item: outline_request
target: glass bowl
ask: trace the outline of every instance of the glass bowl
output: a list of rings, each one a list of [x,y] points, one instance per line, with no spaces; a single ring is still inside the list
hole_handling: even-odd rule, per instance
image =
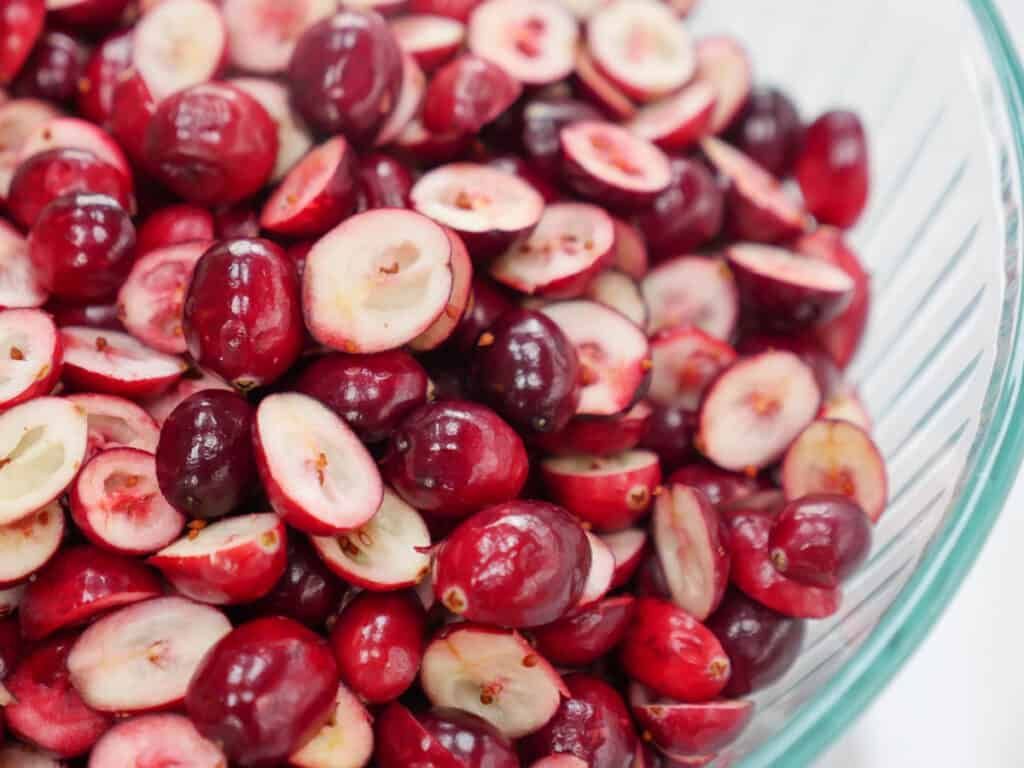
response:
[[[882,689],[927,633],[964,578],[1001,509],[1021,462],[1024,439],[1022,308],[1021,165],[1024,160],[1024,74],[991,0],[787,0],[783,2],[704,0],[692,23],[695,34],[727,33],[739,37],[751,51],[758,83],[778,84],[792,94],[806,117],[836,106],[850,106],[864,117],[872,144],[872,199],[852,239],[872,274],[872,312],[867,337],[849,372],[874,418],[874,434],[888,461],[891,505],[878,524],[871,560],[849,584],[841,612],[829,621],[811,623],[800,660],[783,680],[755,696],[757,715],[741,739],[713,764],[759,768],[806,765],[836,738]]]

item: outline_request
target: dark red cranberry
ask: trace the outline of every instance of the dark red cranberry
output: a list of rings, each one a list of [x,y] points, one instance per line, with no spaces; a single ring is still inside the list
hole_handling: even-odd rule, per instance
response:
[[[199,364],[212,370],[239,388],[246,389],[272,383],[294,363],[302,349],[305,329],[301,314],[298,277],[294,263],[279,246],[267,240],[253,239],[237,239],[217,243],[200,258],[191,281],[184,306],[184,330],[189,352]]]
[[[469,768],[519,768],[520,764],[515,752],[507,740],[494,728],[484,720],[463,711],[438,709],[422,714],[418,718],[421,725],[436,741]]]
[[[487,165],[502,171],[515,175],[528,182],[543,198],[545,203],[552,203],[557,201],[562,197],[561,193],[554,185],[528,165],[522,158],[514,155],[500,155],[487,159]]]
[[[401,86],[402,70],[401,51],[387,23],[376,13],[345,9],[309,27],[298,41],[290,62],[288,74],[293,101],[302,116],[318,131],[329,134],[341,133],[353,143],[362,144],[372,139],[397,102]]]
[[[51,301],[45,305],[45,310],[53,315],[54,319],[58,326],[82,326],[121,331],[126,331],[118,317],[118,308],[116,303],[106,304],[69,304]]]
[[[40,38],[14,84],[14,92],[18,97],[35,98],[64,103],[72,102],[78,94],[80,82],[89,56],[84,46],[71,36],[57,31],[49,31]]]
[[[626,705],[614,688],[597,678],[581,674],[574,674],[564,678],[571,695],[563,700],[556,714],[544,727],[524,739],[524,750],[531,759],[539,759],[550,754],[563,754],[572,755],[584,761],[589,768],[630,768],[638,742]]]
[[[654,258],[658,260],[696,250],[717,236],[722,228],[724,211],[724,193],[713,175],[702,162],[688,158],[676,157],[671,159],[672,181],[668,189],[656,198],[648,209],[634,218],[633,222],[642,233]]]
[[[402,162],[388,155],[377,153],[372,153],[362,157],[359,163],[359,178],[362,209],[389,208],[410,208],[410,194],[413,184],[412,174]]]
[[[293,535],[288,537],[287,565],[284,573],[268,594],[252,605],[253,613],[264,615],[282,615],[316,629],[322,628],[338,609],[346,590],[344,583],[326,567],[305,538]]]
[[[214,217],[215,234],[218,239],[254,238],[259,237],[260,233],[259,210],[248,202],[241,202],[233,205],[224,206],[216,210]]]
[[[652,552],[646,556],[637,571],[634,592],[639,597],[653,597],[665,599],[671,599],[671,592],[658,555]]]
[[[375,758],[379,768],[466,768],[466,763],[460,760],[433,737],[407,708],[396,702],[391,702],[375,719]]]
[[[575,612],[553,623],[535,629],[531,632],[537,649],[545,659],[554,664],[569,666],[584,666],[595,662],[618,645],[625,633],[632,614],[634,599],[631,595],[605,599]]]
[[[805,622],[778,613],[749,598],[737,589],[730,589],[719,607],[705,624],[716,636],[730,659],[732,672],[728,683],[722,692],[723,696],[733,698],[746,696],[773,683],[782,677],[795,661],[800,652],[805,632]]]
[[[207,653],[191,680],[185,698],[185,709],[191,721],[205,737],[220,745],[229,759],[240,766],[268,768],[282,764],[292,752],[318,731],[332,713],[338,686],[338,670],[332,653],[324,640],[300,624],[281,617],[270,617],[243,624],[224,637]]]
[[[6,679],[17,665],[21,656],[22,643],[18,620],[12,616],[0,620],[0,680]]]
[[[752,91],[742,111],[726,134],[730,142],[777,178],[784,178],[791,173],[800,147],[803,129],[799,114],[793,101],[778,88],[760,88]]]
[[[82,2],[76,2],[53,4],[60,6],[49,9],[51,18],[60,25],[70,28],[85,27],[95,28],[112,25],[121,21],[130,0],[86,0]]]
[[[867,141],[862,123],[855,113],[847,111],[832,111],[821,116],[806,129],[801,152],[797,161],[796,174],[808,209],[822,222],[843,228],[851,227],[859,218],[866,204],[869,190],[869,162]]]
[[[696,488],[703,492],[713,505],[726,504],[747,497],[764,489],[761,483],[756,479],[743,474],[729,472],[707,463],[695,463],[679,468],[668,479],[668,484],[677,483]]]
[[[526,482],[528,471],[528,458],[522,441],[513,429],[489,408],[469,401],[449,400],[422,406],[407,417],[392,437],[381,467],[389,482],[404,499],[419,510],[445,517],[463,517],[486,506],[503,502],[516,497]]]
[[[425,641],[426,617],[419,599],[407,592],[373,592],[365,591],[347,604],[331,630],[330,640],[343,682],[365,701],[374,704],[388,702],[401,696],[417,679]]]
[[[533,99],[522,109],[522,133],[521,140],[523,151],[533,167],[549,178],[559,177],[561,169],[561,150],[560,133],[562,128],[574,122],[585,121],[600,121],[604,116],[592,106],[585,102],[563,97]]]
[[[460,354],[467,354],[473,351],[480,336],[487,329],[503,314],[514,306],[513,302],[490,280],[485,276],[475,275],[473,281],[471,299],[469,306],[463,315],[453,334],[451,342]]]
[[[426,402],[429,382],[425,370],[412,356],[400,349],[372,354],[332,354],[319,358],[301,374],[295,384],[296,390],[320,400],[343,418],[365,442],[376,442],[386,439],[409,413]]]
[[[697,415],[680,407],[669,405],[655,405],[646,425],[646,430],[639,443],[639,447],[658,453],[663,472],[668,473],[690,460],[694,457],[693,438]]]
[[[474,134],[503,113],[515,102],[523,87],[498,65],[472,54],[463,54],[447,64],[434,74],[426,93],[422,113],[422,119],[427,129],[437,133]]]
[[[131,67],[133,48],[132,42],[133,36],[131,28],[118,32],[105,39],[93,52],[87,63],[82,80],[78,84],[77,107],[82,116],[90,121],[106,127],[113,113],[114,103],[114,93],[122,77]]]
[[[450,611],[472,621],[509,627],[536,627],[556,621],[579,601],[590,568],[591,556],[587,537],[579,522],[560,507],[547,503],[517,500],[491,507],[470,517],[448,536],[435,558],[433,583],[436,596]]]
[[[203,208],[188,204],[175,204],[158,209],[148,216],[139,228],[137,238],[137,251],[140,255],[155,249],[193,241],[210,241],[215,238],[214,219],[211,213]]]
[[[45,207],[38,217],[29,237],[29,252],[36,280],[55,297],[77,301],[99,300],[112,297],[131,269],[135,246],[135,231],[129,215],[114,198],[102,194],[72,193],[58,198]]]
[[[125,152],[138,164],[153,174],[156,170],[151,166],[146,149],[146,135],[157,109],[157,103],[142,77],[136,72],[129,70],[123,73],[114,89],[112,110],[109,121],[109,129]]]
[[[226,204],[241,200],[257,192],[268,180],[275,164],[278,148],[277,128],[265,109],[253,98],[239,89],[223,83],[205,83],[175,93],[160,102],[146,130],[144,149],[147,167],[170,189],[185,200],[202,205]]]

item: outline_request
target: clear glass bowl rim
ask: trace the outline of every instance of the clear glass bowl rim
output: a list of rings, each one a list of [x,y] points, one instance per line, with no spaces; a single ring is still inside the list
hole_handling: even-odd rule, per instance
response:
[[[987,400],[993,418],[982,427],[967,469],[969,473],[949,515],[922,556],[911,577],[859,650],[840,670],[778,733],[739,763],[742,768],[772,768],[807,766],[840,736],[882,690],[922,642],[956,592],[977,557],[1007,499],[1024,457],[1024,339],[1020,322],[1024,305],[1019,220],[1013,219],[1005,236],[1016,242],[1015,264],[1008,271],[1007,292],[1004,302],[1004,322],[1008,320],[1006,355],[993,373]],[[1020,178],[1024,180],[1024,67],[993,0],[964,0],[974,16],[998,80],[1011,132],[1009,151]]]

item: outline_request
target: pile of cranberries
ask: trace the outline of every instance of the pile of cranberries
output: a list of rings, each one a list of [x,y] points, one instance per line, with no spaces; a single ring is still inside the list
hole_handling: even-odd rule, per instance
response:
[[[867,140],[856,114],[836,110],[805,124],[784,92],[755,86],[743,45],[727,37],[690,39],[686,0],[0,0],[0,615],[0,767],[271,768],[673,768],[710,764],[754,716],[750,694],[778,680],[798,657],[807,622],[837,612],[844,582],[869,555],[872,528],[887,505],[887,474],[863,406],[842,375],[865,329],[870,280],[841,232],[858,221],[869,191]]]

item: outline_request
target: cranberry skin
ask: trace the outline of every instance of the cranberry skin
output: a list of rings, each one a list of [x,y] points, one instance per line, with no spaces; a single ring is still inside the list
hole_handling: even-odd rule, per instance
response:
[[[346,605],[331,631],[330,640],[343,682],[365,701],[374,705],[398,699],[415,681],[420,667],[426,634],[426,615],[416,596],[403,592],[363,592]]]
[[[531,185],[541,196],[545,203],[553,203],[559,201],[562,197],[561,193],[548,178],[542,176],[532,168],[520,157],[513,155],[501,155],[487,159],[487,165],[498,170],[517,176]]]
[[[694,457],[693,439],[697,415],[678,406],[668,405],[655,405],[646,425],[646,429],[639,443],[640,447],[657,453],[664,473],[670,472]]]
[[[834,588],[856,571],[866,558],[870,550],[872,525],[861,507],[846,496],[830,494],[811,494],[788,503],[774,522],[769,540],[772,561],[777,569],[795,581],[825,588]]]
[[[241,389],[272,383],[290,368],[302,350],[304,328],[300,306],[298,277],[294,262],[274,242],[258,239],[237,239],[217,243],[200,258],[191,281],[184,306],[184,331],[189,353],[202,366],[210,369]]]
[[[359,177],[361,206],[362,210],[381,208],[410,208],[410,196],[413,183],[412,175],[405,164],[394,158],[378,152],[363,156],[359,163]]]
[[[283,615],[316,630],[323,627],[336,612],[346,591],[345,584],[327,568],[304,537],[288,536],[287,564],[284,573],[269,593],[252,605],[253,615]]]
[[[512,424],[522,430],[545,433],[563,429],[575,413],[580,393],[579,365],[575,347],[557,325],[544,314],[524,309],[513,309],[500,317],[479,340],[473,358],[473,377],[476,389],[482,399],[493,407]]]
[[[457,710],[435,709],[418,717],[421,726],[443,747],[468,768],[520,768],[520,762],[510,744],[500,733],[484,720],[468,713]]]
[[[669,188],[656,198],[649,208],[635,217],[632,222],[642,233],[654,258],[658,260],[698,249],[718,235],[722,228],[724,213],[724,193],[713,175],[702,162],[688,158],[676,157],[670,159],[672,178]]]
[[[145,131],[144,152],[147,166],[168,188],[187,201],[206,206],[236,202],[254,194],[267,182],[276,161],[278,142],[276,126],[266,111],[255,99],[238,89],[222,83],[206,83],[177,92],[160,102]]]
[[[115,199],[105,195],[86,193],[74,193],[59,197],[44,208],[30,232],[28,246],[35,276],[41,285],[57,298],[86,302],[113,297],[131,269],[135,246],[135,231],[128,214]]]
[[[192,722],[205,737],[220,745],[229,759],[236,765],[255,768],[271,768],[283,763],[291,753],[319,730],[333,711],[339,678],[335,660],[325,641],[302,625],[283,617],[268,617],[243,624],[221,639],[206,655],[191,679],[185,698],[185,709]]]
[[[557,620],[579,601],[590,568],[591,556],[586,534],[578,521],[562,508],[548,503],[516,500],[481,511],[460,524],[443,543],[435,558],[433,580],[435,594],[444,605],[467,620],[513,628],[541,626]]]
[[[0,5],[0,38],[5,42],[0,52],[0,85],[7,85],[12,81],[24,64],[43,29],[46,11],[44,0],[4,0]]]
[[[0,620],[0,680],[6,679],[18,663],[21,656],[22,643],[18,621],[13,617],[8,617]]]
[[[63,195],[73,193],[94,193],[108,196],[116,200],[123,209],[130,211],[134,204],[130,181],[120,170],[102,161],[90,151],[71,148],[59,148],[42,152],[29,157],[19,165],[11,182],[8,203],[10,211],[19,224],[28,229],[34,225],[42,211],[50,202]]]
[[[553,718],[542,728],[524,739],[524,751],[534,760],[553,754],[567,754],[581,759],[591,768],[631,768],[638,741],[627,708],[620,695],[608,684],[597,678],[575,673],[564,678],[571,695],[563,701]]]
[[[475,275],[473,279],[470,305],[464,313],[454,332],[450,342],[461,355],[469,354],[474,350],[481,333],[488,329],[501,316],[515,306],[505,293],[500,290],[492,281],[480,275]]]
[[[409,11],[413,13],[435,14],[455,19],[464,23],[468,21],[473,11],[483,0],[412,0]]]
[[[216,238],[221,239],[256,238],[260,235],[259,211],[247,201],[241,203],[221,207],[214,213],[214,223]]]
[[[427,129],[437,133],[473,134],[498,117],[517,100],[523,87],[498,65],[472,54],[463,54],[435,73],[426,92],[422,113],[422,119]]]
[[[653,552],[644,557],[637,571],[634,589],[635,594],[639,597],[656,597],[671,600],[671,592],[661,562],[656,552]]]
[[[114,89],[112,110],[109,121],[109,129],[120,145],[135,163],[150,173],[154,172],[146,151],[147,132],[156,112],[157,104],[142,76],[132,70],[127,70],[120,78]]]
[[[584,608],[551,624],[531,630],[535,646],[544,658],[553,664],[568,666],[584,666],[595,662],[614,648],[622,640],[632,616],[634,597],[623,596],[605,599]]]
[[[585,102],[563,97],[537,98],[527,103],[522,112],[522,130],[521,141],[525,156],[536,170],[549,178],[559,177],[561,170],[561,148],[560,133],[562,128],[574,122],[587,121],[600,121],[605,118],[597,109]]]
[[[429,383],[426,371],[411,355],[400,349],[371,354],[332,354],[319,358],[301,374],[295,384],[295,390],[320,400],[346,421],[362,440],[374,443],[388,438],[407,415],[426,402]]]
[[[807,128],[801,152],[797,161],[796,176],[808,208],[820,221],[842,228],[849,228],[859,219],[867,201],[869,189],[869,164],[867,140],[863,126],[858,116],[850,111],[832,111],[821,116]]]
[[[86,66],[88,55],[83,45],[69,35],[55,31],[49,31],[40,38],[14,84],[14,94],[23,98],[37,98],[62,103],[68,103],[75,99],[79,91],[79,84]]]
[[[765,489],[759,481],[746,475],[723,470],[710,464],[690,464],[675,471],[668,479],[668,484],[677,483],[693,487],[703,492],[713,505],[727,504],[752,495]]]
[[[76,304],[68,304],[50,301],[43,308],[52,315],[58,327],[73,326],[82,326],[127,332],[118,317],[117,303],[84,305]]]
[[[130,69],[133,52],[133,39],[132,30],[128,29],[114,34],[104,40],[93,52],[86,65],[82,79],[78,85],[77,107],[82,116],[92,122],[107,127],[114,109],[114,93],[122,75]]]
[[[141,255],[156,249],[194,241],[210,241],[214,239],[214,219],[211,213],[203,208],[188,204],[177,204],[160,208],[148,216],[138,229],[137,240],[137,253]]]
[[[732,671],[729,681],[721,694],[728,698],[736,698],[746,696],[779,680],[793,664],[799,655],[805,633],[805,622],[778,613],[749,598],[737,589],[731,588],[727,592],[722,604],[706,622],[706,627],[715,634],[730,660]]]
[[[325,134],[341,133],[356,145],[371,141],[398,101],[402,76],[401,51],[386,21],[379,14],[348,9],[341,11],[309,27],[298,41],[289,64],[288,74],[293,102],[301,114],[312,127]]]
[[[528,458],[522,441],[513,429],[489,408],[469,401],[449,400],[422,406],[407,417],[392,437],[381,467],[390,484],[411,505],[430,514],[446,517],[463,517],[486,506],[514,499],[525,485],[528,473]]]
[[[739,116],[727,132],[727,137],[730,142],[777,178],[784,178],[792,172],[801,143],[803,128],[796,106],[786,94],[776,88],[760,88],[753,91]]]
[[[375,719],[375,758],[380,768],[467,768],[466,763],[459,759],[427,731],[410,711],[397,702],[391,702]]]

